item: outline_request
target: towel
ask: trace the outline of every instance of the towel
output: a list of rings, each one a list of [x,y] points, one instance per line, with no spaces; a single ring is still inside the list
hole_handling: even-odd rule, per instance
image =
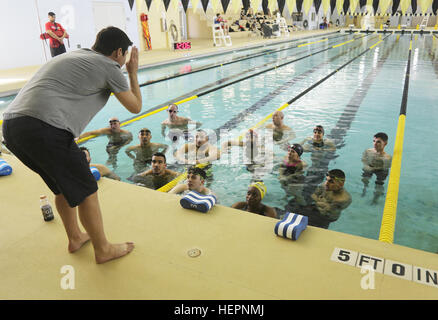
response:
[[[308,217],[292,213],[286,213],[283,219],[275,225],[274,232],[279,236],[285,237],[293,240],[297,240],[303,230],[307,227],[308,221]]]
[[[180,203],[183,208],[196,210],[205,213],[207,212],[216,204],[217,200],[215,196],[213,195],[204,195],[199,193],[195,191],[191,191],[180,200]]]
[[[92,173],[96,180],[97,182],[101,177],[101,175],[99,171],[96,167],[92,166],[90,168],[91,173]]]
[[[11,174],[12,172],[12,168],[5,160],[0,158],[0,176],[6,176]]]

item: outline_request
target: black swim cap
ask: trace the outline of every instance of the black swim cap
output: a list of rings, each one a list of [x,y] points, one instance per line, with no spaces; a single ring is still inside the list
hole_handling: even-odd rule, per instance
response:
[[[292,144],[294,145],[290,145],[289,148],[292,149],[300,156],[303,154],[303,149],[301,145],[299,144]]]

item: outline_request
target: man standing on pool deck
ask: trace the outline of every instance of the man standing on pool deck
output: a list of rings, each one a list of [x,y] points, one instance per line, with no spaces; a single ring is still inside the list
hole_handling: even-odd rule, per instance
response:
[[[7,147],[28,167],[39,174],[55,195],[55,203],[64,225],[69,240],[68,251],[72,253],[78,250],[90,239],[94,248],[96,263],[102,263],[124,256],[133,250],[134,244],[130,242],[115,244],[110,243],[105,236],[103,222],[97,192],[97,184],[90,170],[86,159],[74,140],[84,129],[96,113],[106,105],[112,91],[126,109],[135,114],[140,113],[142,106],[142,99],[137,77],[138,63],[138,51],[136,47],[132,48],[130,58],[126,65],[130,87],[120,68],[125,64],[129,47],[133,44],[123,31],[114,27],[107,27],[98,33],[92,49],[82,49],[67,53],[43,65],[27,83],[4,112],[3,132]],[[78,224],[77,211],[81,222],[87,233],[81,231]]]
[[[376,204],[379,197],[384,194],[384,182],[388,175],[391,164],[392,158],[389,154],[384,151],[384,149],[387,144],[388,140],[388,135],[382,132],[378,132],[380,133],[375,134],[373,140],[373,148],[368,149],[363,152],[362,159],[363,164],[362,181],[364,185],[362,196],[363,198],[366,193],[366,189],[373,174],[377,175],[376,176],[374,197],[372,203]]]

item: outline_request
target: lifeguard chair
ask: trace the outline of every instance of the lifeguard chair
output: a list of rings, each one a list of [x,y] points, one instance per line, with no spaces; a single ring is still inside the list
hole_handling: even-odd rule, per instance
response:
[[[278,36],[281,36],[281,34],[285,34],[283,35],[288,36],[290,35],[286,21],[284,17],[281,17],[279,13],[277,13],[277,16],[276,23],[279,27],[279,31]]]
[[[223,41],[225,46],[232,46],[232,43],[231,38],[229,34],[225,35],[224,30],[224,26],[223,22],[217,23],[215,23],[215,19],[214,17],[212,26],[213,38],[214,46],[221,46]]]

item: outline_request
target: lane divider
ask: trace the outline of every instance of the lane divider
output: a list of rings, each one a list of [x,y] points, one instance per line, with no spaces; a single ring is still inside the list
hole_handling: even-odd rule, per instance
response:
[[[317,82],[284,104],[280,107],[275,110],[267,116],[249,129],[254,129],[259,127],[271,118],[273,114],[277,111],[281,111],[290,106],[294,102],[316,87],[320,84],[339,71],[358,58],[376,46],[377,45],[373,45],[372,48],[370,47],[335,70],[328,75]],[[181,181],[180,177],[187,173],[184,173],[168,183],[169,184],[175,185],[174,180],[178,179],[178,182]],[[237,139],[242,140],[247,131],[246,129]],[[168,192],[163,190],[171,190],[164,185],[162,190],[158,189],[158,190],[164,192]],[[381,42],[391,35],[390,34],[384,38],[379,43]]]
[[[393,243],[394,237],[399,188],[404,138],[404,134],[406,117],[408,94],[410,74],[411,57],[412,47],[412,34],[410,44],[403,92],[397,129],[393,155],[385,202],[379,237],[379,241],[390,243]]]
[[[235,80],[214,88],[205,91],[198,94],[174,103],[178,105],[195,99],[228,86],[261,74],[298,61],[328,50],[332,49],[332,46],[324,49],[314,52],[302,57],[288,61],[284,63],[265,69],[261,71],[239,79]],[[137,117],[131,119],[123,122],[120,125],[121,127],[131,123],[150,116],[159,112],[166,110],[168,106],[163,107],[155,110]],[[96,137],[95,135],[92,135],[78,140],[77,143],[79,144]],[[359,37],[352,40],[360,39],[367,36],[367,35]]]

